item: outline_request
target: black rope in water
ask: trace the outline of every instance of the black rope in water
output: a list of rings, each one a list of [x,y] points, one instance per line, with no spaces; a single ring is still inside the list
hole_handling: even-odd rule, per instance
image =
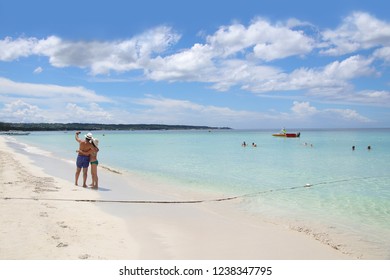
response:
[[[306,188],[311,188],[314,186],[344,182],[356,180],[361,180],[375,178],[381,178],[379,177],[361,177],[359,178],[345,179],[330,181],[321,182],[313,184],[306,184],[303,186],[298,186],[281,188],[266,190],[258,192],[240,195],[214,199],[194,200],[165,200],[115,200],[93,199],[77,199],[55,198],[38,198],[34,197],[30,198],[22,197],[3,197],[0,199],[7,200],[25,200],[48,201],[58,201],[79,202],[102,203],[117,203],[140,204],[192,204],[208,202],[219,202],[233,200],[246,197],[252,197],[267,193],[278,192]],[[383,177],[390,177],[388,176],[380,176]]]
[[[171,204],[178,203],[176,204],[185,203],[198,203],[203,202],[203,200],[199,200],[177,201],[161,201],[155,200],[157,201],[149,200],[114,200],[92,199],[77,199],[55,198],[36,198],[14,197],[2,197],[3,200],[26,200],[47,201],[54,201],[81,202],[102,203],[122,203],[143,204]]]
[[[24,200],[47,201],[55,201],[76,202],[80,202],[103,203],[118,203],[141,204],[193,204],[205,202],[210,202],[214,201],[216,202],[232,200],[240,197],[238,196],[234,197],[230,197],[206,200],[185,200],[179,201],[171,200],[173,201],[166,200],[168,201],[160,200],[114,200],[92,199],[77,199],[55,198],[43,198],[11,197],[3,197],[0,199],[7,200]]]

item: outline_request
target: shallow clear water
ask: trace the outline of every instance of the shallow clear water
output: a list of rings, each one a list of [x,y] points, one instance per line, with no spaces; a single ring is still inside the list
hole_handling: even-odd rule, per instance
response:
[[[118,169],[128,170],[168,181],[181,188],[217,192],[227,196],[242,195],[241,208],[250,213],[257,213],[270,220],[280,220],[334,245],[340,249],[375,258],[390,259],[390,129],[369,129],[367,130],[337,130],[301,131],[301,138],[287,139],[271,137],[272,131],[242,131],[238,130],[218,131],[168,131],[94,132],[94,136],[100,139],[99,163]],[[77,146],[73,132],[39,132],[17,137],[20,141],[53,152],[61,158],[75,160]],[[241,147],[243,141],[250,143],[255,142],[258,147]],[[351,147],[356,146],[355,152]],[[366,149],[370,145],[372,150]]]

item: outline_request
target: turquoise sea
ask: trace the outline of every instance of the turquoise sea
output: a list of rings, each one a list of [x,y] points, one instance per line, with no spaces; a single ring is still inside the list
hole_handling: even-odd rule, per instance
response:
[[[206,193],[216,193],[222,197],[230,197],[239,196],[239,210],[249,213],[266,221],[279,223],[311,236],[342,251],[362,258],[383,259],[390,259],[390,129],[352,129],[350,130],[301,130],[301,138],[278,138],[271,136],[275,131],[263,130],[159,131],[93,131],[94,136],[100,139],[99,163],[117,170],[126,170],[145,176],[164,181],[184,190],[194,190]],[[77,144],[74,139],[74,132],[34,132],[27,136],[17,136],[17,141],[27,144],[30,152],[36,147],[54,153],[58,158],[75,161]],[[243,141],[249,144],[246,148],[240,145]],[[256,143],[258,147],[251,147],[252,142]]]

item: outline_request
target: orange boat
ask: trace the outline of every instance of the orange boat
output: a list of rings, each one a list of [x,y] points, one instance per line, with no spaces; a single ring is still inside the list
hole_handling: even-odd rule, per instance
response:
[[[293,138],[297,138],[300,137],[300,132],[296,133],[290,133],[282,132],[280,133],[272,134],[272,136],[279,137]]]

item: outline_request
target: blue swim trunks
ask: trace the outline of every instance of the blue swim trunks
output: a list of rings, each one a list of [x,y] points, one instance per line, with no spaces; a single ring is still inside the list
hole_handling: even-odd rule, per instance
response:
[[[89,156],[78,155],[76,163],[77,168],[88,168],[89,166]]]

